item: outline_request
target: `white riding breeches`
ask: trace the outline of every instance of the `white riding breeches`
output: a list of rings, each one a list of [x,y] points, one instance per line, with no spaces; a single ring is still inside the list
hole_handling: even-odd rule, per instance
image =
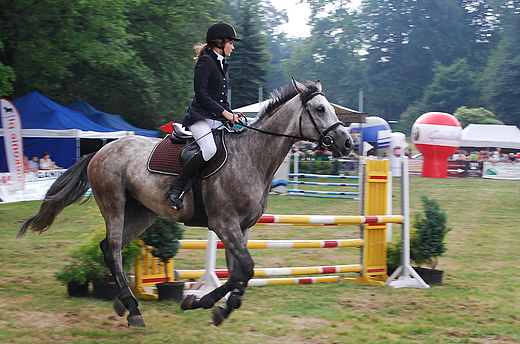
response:
[[[189,126],[189,129],[192,133],[202,152],[203,160],[208,161],[215,155],[217,151],[217,147],[215,143],[213,134],[212,133],[212,129],[217,129],[223,126],[222,122],[210,119],[200,120]]]

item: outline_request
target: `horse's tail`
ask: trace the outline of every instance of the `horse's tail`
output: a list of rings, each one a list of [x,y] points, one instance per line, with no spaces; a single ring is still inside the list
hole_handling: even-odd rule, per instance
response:
[[[30,229],[40,234],[49,229],[60,212],[71,204],[81,202],[79,201],[87,202],[90,198],[84,198],[85,193],[87,192],[90,186],[87,174],[87,168],[95,153],[91,153],[83,158],[71,167],[55,181],[47,192],[38,212],[27,219],[21,227],[17,236],[18,238],[23,237],[28,229]]]

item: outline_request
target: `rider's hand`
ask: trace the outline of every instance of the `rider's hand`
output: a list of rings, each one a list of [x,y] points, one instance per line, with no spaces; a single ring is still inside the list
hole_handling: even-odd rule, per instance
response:
[[[223,116],[233,124],[235,124],[239,119],[240,118],[236,115],[226,110],[225,109],[222,113]]]

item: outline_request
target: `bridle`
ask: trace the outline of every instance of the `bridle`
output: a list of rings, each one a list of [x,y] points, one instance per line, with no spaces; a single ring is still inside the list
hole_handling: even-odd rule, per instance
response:
[[[341,125],[344,126],[346,125],[340,121],[336,122],[324,130],[322,131],[317,124],[315,119],[310,110],[308,106],[308,102],[316,96],[320,95],[324,95],[324,93],[318,91],[313,93],[306,98],[299,92],[299,96],[302,102],[303,109],[300,115],[299,122],[299,126],[300,136],[297,136],[280,133],[271,132],[250,126],[242,122],[237,124],[239,124],[246,128],[266,134],[277,136],[292,138],[300,140],[308,141],[318,143],[321,150],[325,149],[331,146],[334,142],[333,138],[327,133]],[[304,113],[308,114],[311,121],[319,135],[319,139],[310,138],[303,136],[302,129],[302,121]]]

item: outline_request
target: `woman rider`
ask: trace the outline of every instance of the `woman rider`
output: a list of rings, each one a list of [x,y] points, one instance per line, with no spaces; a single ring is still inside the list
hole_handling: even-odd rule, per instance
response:
[[[242,40],[236,36],[236,30],[228,23],[220,22],[207,29],[206,44],[197,47],[197,59],[194,76],[194,84],[195,96],[182,123],[187,128],[191,131],[201,150],[187,161],[179,175],[166,194],[166,198],[172,203],[174,209],[183,209],[182,198],[186,184],[197,172],[201,167],[215,155],[217,149],[211,129],[219,129],[224,128],[223,122],[230,121],[233,125],[239,117],[232,113],[227,97],[229,85],[229,79],[228,66],[225,61],[225,57],[229,57],[234,48],[233,42]]]

